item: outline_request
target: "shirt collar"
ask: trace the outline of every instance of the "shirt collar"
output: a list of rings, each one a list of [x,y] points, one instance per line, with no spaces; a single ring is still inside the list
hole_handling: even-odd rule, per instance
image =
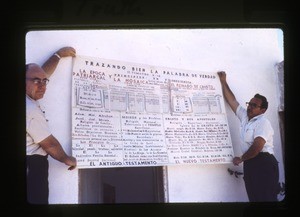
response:
[[[264,116],[264,114],[259,114],[261,115],[258,115],[249,120],[248,122],[256,121],[258,119]]]
[[[33,103],[39,106],[39,102],[38,101],[33,99],[29,96],[26,94],[26,98],[32,102]]]

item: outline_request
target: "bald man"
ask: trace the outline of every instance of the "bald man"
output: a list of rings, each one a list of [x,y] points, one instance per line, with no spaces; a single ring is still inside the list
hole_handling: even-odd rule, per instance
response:
[[[48,168],[49,166],[47,157],[49,155],[56,160],[63,163],[68,166],[68,170],[75,169],[77,162],[75,158],[66,154],[60,143],[52,134],[50,130],[45,116],[45,112],[42,110],[38,100],[42,99],[46,91],[46,87],[49,81],[49,77],[53,74],[61,58],[69,56],[75,56],[76,54],[75,49],[71,47],[63,47],[54,54],[44,63],[42,67],[34,63],[30,63],[26,65],[26,151],[27,173],[27,199],[29,203],[36,204],[48,204],[49,189],[48,182]]]

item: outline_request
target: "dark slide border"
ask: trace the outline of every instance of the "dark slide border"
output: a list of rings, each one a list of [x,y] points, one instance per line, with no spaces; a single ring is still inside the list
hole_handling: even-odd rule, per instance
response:
[[[1,212],[6,214],[28,214],[32,216],[108,216],[144,216],[257,216],[286,215],[291,213],[297,206],[298,187],[294,177],[298,169],[296,162],[299,146],[294,139],[297,134],[297,128],[292,125],[300,117],[296,114],[299,96],[296,96],[299,77],[296,62],[299,35],[297,31],[296,1],[274,0],[263,1],[257,0],[238,0],[226,1],[222,0],[196,1],[187,0],[179,1],[153,0],[149,1],[127,0],[52,0],[45,1],[38,0],[17,0],[8,2],[2,10],[2,41],[4,45],[1,50],[4,68],[1,75],[2,111],[1,123],[2,161],[2,188],[6,194],[2,194]],[[285,71],[285,100],[286,115],[285,119],[286,133],[285,149],[286,159],[285,165],[286,179],[286,199],[279,203],[266,203],[259,204],[241,203],[159,204],[71,205],[30,206],[26,204],[25,179],[25,154],[23,145],[25,141],[25,84],[24,80],[25,62],[25,37],[28,30],[75,29],[137,28],[175,28],[183,28],[280,28],[284,31]]]

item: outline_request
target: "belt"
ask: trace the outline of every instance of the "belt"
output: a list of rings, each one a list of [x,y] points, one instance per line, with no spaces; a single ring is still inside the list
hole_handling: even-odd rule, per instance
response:
[[[46,155],[32,154],[34,155],[26,155],[26,157],[31,158],[40,158],[38,157],[43,158],[48,158],[48,154]]]
[[[273,155],[271,153],[267,152],[261,152],[258,154],[265,155]]]

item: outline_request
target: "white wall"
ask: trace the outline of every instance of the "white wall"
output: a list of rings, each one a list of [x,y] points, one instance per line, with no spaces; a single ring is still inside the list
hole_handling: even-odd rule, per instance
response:
[[[228,77],[228,82],[239,101],[242,105],[251,99],[255,93],[261,93],[268,98],[270,106],[266,114],[270,120],[275,131],[274,141],[276,156],[280,164],[280,181],[284,182],[283,161],[281,155],[281,144],[278,121],[275,70],[274,65],[282,60],[282,54],[278,46],[278,31],[274,29],[196,29],[186,30],[182,29],[164,30],[135,30],[63,31],[31,31],[26,36],[26,63],[35,62],[41,64],[54,52],[62,46],[73,46],[79,55],[91,56],[109,59],[190,70],[211,71],[226,70]],[[169,202],[208,202],[247,201],[243,180],[229,175],[227,168],[242,171],[242,166],[228,165],[210,165],[176,166],[168,167],[168,193]],[[46,110],[53,133],[61,142],[67,152],[71,154],[71,82],[72,62],[70,57],[61,60],[56,72],[52,76],[47,92],[42,102],[47,108]],[[78,170],[69,171],[62,164],[50,159],[50,203],[78,203]],[[240,156],[239,143],[239,122],[226,104],[231,134],[235,153]]]

